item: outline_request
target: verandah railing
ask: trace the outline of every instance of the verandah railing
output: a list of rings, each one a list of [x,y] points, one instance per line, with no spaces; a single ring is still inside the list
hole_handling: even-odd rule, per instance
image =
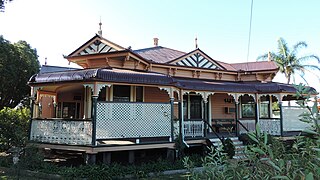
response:
[[[280,119],[276,118],[272,118],[268,119],[259,119],[259,126],[261,130],[261,132],[267,132],[268,134],[275,135],[281,135],[281,128]],[[242,124],[242,126],[238,125],[238,130],[239,134],[244,134],[248,132],[254,132],[256,129],[256,121],[254,120],[242,120],[244,119],[238,121]]]
[[[186,119],[185,118],[183,127],[184,133],[184,135],[187,137],[203,137],[204,135],[204,123],[202,119]]]
[[[66,119],[62,119],[55,118],[51,119],[33,119],[31,125],[30,140],[40,142],[60,144],[81,145],[90,145],[92,140],[92,125],[91,120],[84,120]]]

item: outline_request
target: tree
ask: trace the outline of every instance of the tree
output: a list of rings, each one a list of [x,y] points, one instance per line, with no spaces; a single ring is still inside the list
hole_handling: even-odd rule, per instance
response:
[[[1,110],[0,111],[0,152],[5,151],[14,146],[17,147],[21,147],[25,146],[25,144],[28,138],[29,121],[30,117],[30,110],[26,108],[18,109],[5,108]]]
[[[5,8],[5,3],[12,1],[13,0],[0,0],[0,12],[3,12]]]
[[[265,54],[258,57],[257,60],[266,60],[270,58],[270,60],[275,62],[279,68],[280,73],[284,73],[286,80],[287,78],[287,84],[290,84],[291,80],[291,78],[294,78],[294,75],[298,73],[305,82],[307,83],[306,79],[304,77],[305,72],[312,72],[312,70],[316,70],[320,71],[320,70],[319,66],[315,65],[311,65],[310,62],[314,60],[318,63],[320,63],[320,60],[318,56],[314,55],[309,55],[300,57],[299,58],[298,53],[301,48],[306,48],[307,46],[306,42],[300,42],[296,43],[290,50],[286,42],[283,38],[279,38],[278,43],[278,47],[277,52],[270,52]]]
[[[24,41],[20,41],[13,44],[3,38],[3,36],[0,36],[0,82],[1,86],[0,93],[0,109],[3,109],[5,107],[15,107],[19,102],[30,94],[30,87],[27,86],[27,82],[32,75],[38,73],[40,67],[37,54],[36,49],[32,49],[28,43]]]

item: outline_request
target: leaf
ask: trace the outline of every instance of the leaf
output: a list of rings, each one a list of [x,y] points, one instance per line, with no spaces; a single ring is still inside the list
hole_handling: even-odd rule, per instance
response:
[[[312,130],[308,129],[304,129],[303,132],[314,135],[320,135],[318,133]]]
[[[249,138],[257,143],[259,143],[259,142],[256,137],[256,135],[252,133],[248,133],[248,136]]]
[[[262,150],[259,148],[252,147],[251,150],[258,153],[262,155],[263,155],[267,154]]]
[[[280,179],[291,180],[286,176],[275,176],[270,179]]]
[[[266,132],[264,132],[264,144],[267,145],[268,137]]]
[[[256,125],[256,133],[259,135],[261,132],[261,130],[258,122]],[[259,138],[259,137],[258,136],[258,138]]]
[[[272,166],[272,167],[278,171],[282,171],[281,170],[275,163],[270,160],[270,161],[267,162]]]
[[[305,179],[308,180],[314,180],[314,177],[312,172],[310,172],[306,177]]]

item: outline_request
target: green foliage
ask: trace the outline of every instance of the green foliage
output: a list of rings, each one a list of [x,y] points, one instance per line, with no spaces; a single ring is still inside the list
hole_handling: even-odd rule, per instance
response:
[[[175,145],[174,146],[178,154],[178,159],[182,158],[184,155],[184,151],[186,147],[187,147],[185,143],[182,139],[180,135],[177,135],[175,139],[174,140]]]
[[[299,58],[298,53],[301,48],[306,48],[307,44],[304,42],[299,42],[295,44],[292,48],[292,49],[289,48],[286,42],[283,38],[279,38],[278,43],[278,47],[277,52],[270,52],[260,56],[256,59],[261,60],[266,60],[270,57],[272,61],[274,61],[277,65],[279,67],[279,71],[284,74],[287,80],[288,85],[291,81],[292,76],[298,73],[303,79],[307,82],[304,78],[305,71],[306,72],[307,72],[311,70],[316,70],[320,71],[320,69],[318,65],[317,65],[320,61],[319,57],[314,55],[309,55],[300,57]],[[314,63],[312,65],[312,62],[316,62]]]
[[[35,170],[48,168],[46,167],[49,166],[51,167],[50,164],[44,162],[44,155],[42,151],[38,148],[34,146],[30,145],[27,145],[23,150],[23,152],[20,158],[19,162],[17,166],[22,169]]]
[[[223,148],[224,151],[230,159],[235,155],[235,147],[232,140],[230,138],[226,138],[225,140],[224,138],[222,144],[224,145]]]
[[[30,77],[35,74],[39,72],[39,63],[37,54],[36,49],[32,49],[28,43],[24,41],[20,41],[16,43],[11,43],[3,38],[3,36],[0,36],[0,83],[2,87],[0,90],[0,109],[5,107],[9,107],[13,108],[23,99],[28,96],[30,92],[30,88],[26,85]]]
[[[24,147],[28,138],[28,131],[29,125],[28,127],[30,116],[30,110],[26,108],[19,109],[15,109],[5,108],[0,111],[0,151],[5,151],[14,146],[17,147]]]
[[[0,0],[0,12],[3,12],[5,8],[5,4],[8,2],[13,1],[11,0]]]
[[[297,91],[295,95],[299,100],[298,99],[297,104],[301,107],[308,110],[306,111],[309,111],[304,113],[299,116],[301,121],[311,124],[313,129],[309,129],[305,130],[309,135],[313,135],[314,136],[319,137],[320,131],[319,120],[320,122],[320,116],[316,97],[314,98],[313,105],[309,105],[312,104],[311,100],[311,96],[318,93],[311,91],[310,92],[310,88],[303,85],[304,84],[300,84],[295,86],[295,87],[297,90]]]
[[[289,148],[285,147],[284,142],[265,133],[261,133],[259,126],[256,127],[256,133],[252,132],[242,136],[243,139],[247,139],[248,143],[245,152],[247,159],[244,161],[239,161],[227,159],[221,148],[205,157],[204,164],[205,171],[203,173],[190,177],[196,179],[209,179],[286,179],[290,180],[297,179],[304,179],[309,180],[316,179],[320,179],[320,137],[318,121],[320,120],[316,102],[312,106],[308,106],[311,93],[309,89],[301,85],[297,86],[297,97],[301,99],[299,103],[301,107],[308,109],[308,113],[304,113],[300,115],[300,119],[305,122],[312,123],[312,128],[305,131],[306,136],[298,136],[296,142]],[[189,167],[186,164],[185,167]]]

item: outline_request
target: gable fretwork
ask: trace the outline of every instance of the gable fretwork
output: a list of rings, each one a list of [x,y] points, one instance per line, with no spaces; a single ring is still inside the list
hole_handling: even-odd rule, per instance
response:
[[[94,54],[99,53],[112,52],[117,51],[117,50],[106,44],[97,39],[98,40],[96,40],[89,45],[84,49],[81,51],[80,51],[78,55]]]
[[[203,53],[202,52],[202,51],[198,49],[193,52],[189,53],[186,55],[178,59],[173,61],[172,64],[174,64],[182,66],[194,67],[198,68],[217,69],[223,69],[219,64],[209,57]]]

